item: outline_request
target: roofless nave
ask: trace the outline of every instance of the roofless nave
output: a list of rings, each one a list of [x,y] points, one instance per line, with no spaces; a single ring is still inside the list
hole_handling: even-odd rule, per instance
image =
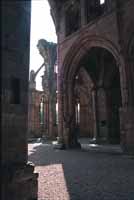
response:
[[[76,128],[79,124],[80,130],[80,134],[90,134],[91,137],[95,137],[98,142],[103,141],[111,143],[119,143],[125,152],[130,153],[134,153],[134,72],[133,68],[134,64],[134,3],[132,0],[107,0],[103,3],[98,0],[73,0],[63,1],[49,0],[51,8],[51,13],[54,21],[58,39],[57,50],[58,57],[57,59],[58,71],[57,80],[58,122],[58,132],[59,144],[65,148],[76,147],[79,145],[75,133]],[[31,5],[30,1],[15,2],[3,2],[2,3],[2,157],[3,177],[2,199],[8,200],[12,194],[14,200],[18,200],[27,199],[36,199],[37,193],[37,174],[34,173],[34,167],[27,163],[27,148],[28,94],[29,53],[30,31],[30,25]],[[80,106],[80,116],[75,114]]]

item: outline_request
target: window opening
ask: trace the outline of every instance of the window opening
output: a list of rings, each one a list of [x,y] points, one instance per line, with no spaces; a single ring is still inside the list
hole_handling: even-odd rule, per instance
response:
[[[58,125],[58,103],[56,103],[56,125]]]
[[[40,124],[43,125],[44,123],[44,101],[42,97],[40,104]]]
[[[106,0],[86,0],[85,3],[85,12],[87,23],[88,23],[93,20],[97,18],[97,17],[102,15],[104,13],[105,1]]]
[[[76,125],[79,125],[80,123],[80,105],[79,101],[76,105]]]
[[[105,0],[100,0],[100,5],[104,4],[105,2]]]
[[[12,78],[11,83],[11,104],[20,104],[20,79],[18,78]]]
[[[79,0],[74,1],[76,2],[72,1],[72,2],[68,7],[65,12],[66,30],[66,36],[67,36],[78,30],[80,26],[80,4]]]

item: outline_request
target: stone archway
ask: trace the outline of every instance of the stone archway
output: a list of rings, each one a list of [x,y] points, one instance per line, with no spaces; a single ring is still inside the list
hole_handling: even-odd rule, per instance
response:
[[[78,137],[87,137],[92,138],[93,136],[93,122],[94,118],[93,117],[92,98],[92,91],[93,83],[88,73],[84,67],[81,67],[77,74],[77,75],[75,78],[75,83],[74,90],[76,102],[75,108],[76,106],[76,114],[75,118],[76,125],[78,128]]]
[[[126,83],[126,79],[125,64],[124,59],[119,50],[119,47],[118,47],[112,42],[103,38],[104,37],[94,36],[89,36],[88,34],[83,37],[84,38],[81,37],[76,39],[76,40],[69,50],[66,56],[62,65],[61,71],[59,76],[62,77],[59,83],[61,85],[71,81],[74,74],[77,69],[78,64],[81,58],[93,47],[99,47],[103,48],[107,50],[112,54],[116,61],[117,65],[119,68],[120,76],[121,88],[122,98],[122,102],[124,106],[127,104],[128,99],[128,95],[126,91],[127,89]]]
[[[117,48],[111,42],[99,37],[85,37],[87,38],[77,40],[77,42],[73,44],[68,53],[64,61],[62,70],[61,71],[60,75],[62,79],[60,83],[60,93],[62,94],[61,105],[62,105],[61,110],[62,115],[68,117],[69,127],[67,128],[71,130],[66,131],[65,129],[66,125],[65,126],[67,119],[66,121],[63,116],[63,139],[64,138],[67,138],[65,142],[66,144],[69,141],[67,135],[71,134],[71,133],[74,128],[75,121],[75,117],[73,117],[75,112],[74,107],[74,101],[73,97],[74,93],[73,92],[74,82],[74,78],[80,66],[80,61],[91,48],[100,48],[104,49],[112,55],[116,63],[116,65],[119,71],[121,95],[122,97],[122,105],[125,105],[127,102],[126,84],[126,80],[124,68],[124,61]],[[65,134],[67,136],[65,137],[64,136]]]

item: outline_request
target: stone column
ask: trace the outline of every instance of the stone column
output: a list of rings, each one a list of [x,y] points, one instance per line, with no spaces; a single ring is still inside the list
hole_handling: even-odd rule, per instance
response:
[[[71,93],[69,93],[70,89],[69,91],[70,83],[68,81],[64,81],[62,89],[62,98],[61,105],[62,113],[61,111],[62,115],[62,126],[63,130],[62,128],[63,131],[62,136],[63,144],[64,148],[69,148],[69,140],[70,136],[71,122],[71,112],[70,101],[70,97]]]
[[[121,145],[124,151],[131,154],[134,154],[134,107],[129,107],[131,106],[127,107],[120,108],[120,122],[121,138]]]
[[[46,137],[49,137],[49,100],[47,98],[46,105]]]
[[[75,98],[73,88],[72,81],[67,81],[66,84],[67,85],[66,90],[66,94],[64,98],[64,129],[63,134],[64,132],[63,138],[64,136],[65,147],[68,148],[80,148],[80,145],[78,141],[77,132],[75,132],[79,130],[76,130],[75,117]]]
[[[127,59],[128,51],[128,49],[126,49],[124,34],[125,26],[124,17],[124,13],[122,7],[122,1],[118,0],[117,2],[116,0],[116,6],[118,11],[116,15],[117,15],[117,19],[118,31],[120,48],[120,52],[123,57],[123,61],[124,62],[120,63],[120,75],[121,81],[122,97],[122,108],[120,108],[120,123],[121,141],[121,145],[124,150],[125,151],[129,153],[134,153],[134,109],[132,105],[131,104],[131,97],[129,96],[131,88],[130,84],[131,78],[130,68],[130,64]]]
[[[57,95],[58,111],[58,139],[57,137],[58,141],[58,144],[61,145],[60,148],[63,146],[64,146],[63,130],[63,111],[64,107],[63,102],[63,90],[62,86],[63,86],[62,80],[60,76],[60,74],[58,74],[57,81],[57,89],[58,93]]]
[[[97,109],[98,121],[99,137],[100,140],[107,141],[108,137],[108,121],[107,106],[106,92],[104,88],[103,87],[99,87],[97,90]]]
[[[126,67],[128,71],[127,72],[129,79],[127,80],[128,82],[128,104],[124,105],[121,109],[120,107],[120,122],[121,140],[121,145],[124,151],[131,154],[134,154],[134,69],[133,71],[134,62],[132,61],[127,61],[127,67]]]
[[[92,91],[92,100],[93,114],[93,125],[94,129],[93,127],[94,131],[94,133],[93,136],[94,134],[94,139],[97,140],[98,136],[97,120],[97,101],[96,103],[97,99],[97,91],[98,90],[94,89]]]
[[[2,72],[2,97],[1,108],[2,130],[1,162],[2,166],[1,165],[2,174],[1,178],[2,182],[2,189],[1,200],[9,200],[11,199],[16,200],[20,200],[37,199],[37,173],[34,173],[34,165],[28,163],[27,135],[28,127],[28,85],[29,63],[30,30],[30,23],[31,5],[30,1],[2,1],[2,10],[1,8],[2,16]]]
[[[53,139],[52,138],[53,134],[53,119],[52,106],[50,98],[49,100],[49,138]]]

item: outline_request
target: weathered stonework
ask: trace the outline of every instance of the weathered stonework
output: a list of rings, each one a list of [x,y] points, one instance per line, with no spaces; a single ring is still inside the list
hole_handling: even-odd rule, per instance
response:
[[[44,92],[43,91],[39,91],[35,89],[34,90],[30,90],[29,88],[29,104],[28,111],[29,109],[28,116],[28,138],[35,137],[35,138],[39,138],[43,136],[44,135],[45,137],[45,127],[41,124],[40,113],[40,104],[42,99],[44,95]]]
[[[2,171],[2,192],[3,190],[2,196],[2,200],[10,200],[11,198],[14,200],[23,199],[21,200],[28,199],[33,199],[33,200],[38,198],[37,195],[38,182],[37,181],[38,177],[38,173],[34,173],[34,167],[32,164],[20,165],[16,164],[18,163],[14,163],[9,166],[3,166]]]
[[[57,91],[57,73],[56,68],[57,68],[56,64],[57,58],[57,45],[54,43],[48,42],[44,39],[40,39],[38,42],[37,47],[39,49],[39,53],[40,53],[44,60],[44,62],[35,73],[32,69],[30,73],[29,88],[29,102],[28,123],[28,137],[46,137],[50,139],[55,139],[57,136],[57,115],[56,110],[57,96],[56,89]],[[36,88],[36,77],[38,73],[44,66],[44,73],[42,76],[42,87],[43,91],[38,91]]]
[[[58,45],[57,50],[58,58],[57,62],[58,66],[57,86],[58,92],[57,96],[58,102],[58,133],[59,143],[65,148],[80,147],[77,140],[76,129],[76,117],[75,113],[76,103],[76,98],[74,90],[76,83],[75,79],[78,74],[80,69],[84,68],[93,83],[92,88],[88,96],[92,98],[91,104],[87,104],[87,98],[80,94],[81,102],[81,106],[86,106],[91,112],[93,124],[93,133],[91,137],[95,137],[97,141],[105,138],[107,142],[119,142],[126,153],[134,153],[134,58],[134,0],[105,0],[105,4],[101,5],[99,0],[91,1],[70,1],[49,0],[58,38]],[[29,60],[30,26],[30,18],[31,8],[30,1],[2,1],[1,5],[2,21],[2,66],[2,89],[1,94],[2,147],[1,146],[2,154],[2,200],[8,200],[12,198],[15,200],[24,200],[37,199],[37,175],[34,171],[34,166],[27,164],[27,142],[28,120],[28,88]],[[91,88],[91,83],[87,82],[87,88]],[[81,88],[80,93],[85,87],[85,83]],[[75,20],[70,21],[72,15]],[[74,3],[78,3],[75,9]],[[80,110],[83,113],[87,111]],[[66,14],[70,15],[68,18]]]
[[[29,55],[30,33],[30,25],[31,5],[29,1],[25,2],[12,1],[2,1],[1,5],[2,7],[2,39],[1,37],[2,45],[2,100],[1,104],[2,134],[1,136],[2,140],[2,148],[1,146],[2,154],[1,160],[2,168],[2,192],[1,196],[2,200],[7,200],[11,199],[16,200],[20,200],[37,199],[37,191],[38,187],[37,182],[37,175],[34,171],[34,166],[29,165],[27,162],[27,134],[28,126],[27,128],[28,114],[28,84],[29,62]]]
[[[134,92],[134,79],[132,67],[134,65],[133,54],[133,36],[134,30],[132,24],[134,25],[134,17],[133,12],[134,8],[134,4],[132,0],[124,1],[112,1],[106,0],[103,5],[97,0],[93,2],[83,1],[77,1],[81,4],[80,13],[80,18],[75,20],[80,20],[77,30],[71,30],[66,35],[66,30],[72,29],[66,17],[67,9],[73,8],[74,1],[57,2],[53,0],[49,0],[52,9],[51,11],[57,28],[58,42],[58,89],[59,123],[58,132],[59,136],[63,142],[67,136],[64,137],[65,127],[64,118],[65,114],[69,117],[74,116],[70,130],[68,134],[72,133],[72,129],[75,127],[74,102],[74,95],[73,91],[74,85],[74,80],[82,64],[82,60],[87,58],[85,56],[89,51],[89,56],[91,56],[91,60],[88,60],[88,64],[83,62],[83,67],[88,66],[85,68],[89,69],[89,75],[92,79],[96,78],[93,82],[94,86],[93,101],[92,107],[93,113],[93,119],[94,123],[93,128],[94,132],[93,135],[98,138],[103,137],[110,142],[119,142],[125,145],[126,149],[128,150],[130,146],[134,146],[133,137],[134,139],[133,126],[134,122],[133,113],[133,108],[132,110],[134,100],[133,96]],[[89,66],[92,66],[92,58],[95,54],[100,66],[100,69],[91,70]],[[101,55],[101,51],[106,50],[107,59],[105,55]],[[93,48],[96,48],[96,53],[93,55]],[[109,72],[105,70],[107,65]],[[97,70],[99,75],[99,80],[97,77]],[[100,47],[100,53],[97,54],[97,48],[99,52]],[[99,62],[99,56],[102,58]],[[114,81],[114,79],[116,79],[114,87]],[[104,66],[104,73],[103,70],[103,64]],[[110,88],[112,83],[112,89]]]

